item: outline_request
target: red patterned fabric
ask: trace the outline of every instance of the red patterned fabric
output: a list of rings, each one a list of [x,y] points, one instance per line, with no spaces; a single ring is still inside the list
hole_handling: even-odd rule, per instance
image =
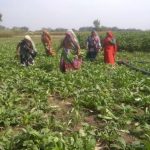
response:
[[[71,70],[75,70],[80,69],[82,63],[82,59],[77,59],[79,58],[73,59],[75,60],[71,63],[64,60],[66,59],[61,58],[60,65],[60,69],[63,73],[64,72]]]

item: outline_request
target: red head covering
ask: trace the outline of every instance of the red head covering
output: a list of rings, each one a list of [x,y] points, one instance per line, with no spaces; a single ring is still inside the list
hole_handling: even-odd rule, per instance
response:
[[[107,34],[108,37],[112,38],[113,36],[113,35],[112,31],[108,31]]]

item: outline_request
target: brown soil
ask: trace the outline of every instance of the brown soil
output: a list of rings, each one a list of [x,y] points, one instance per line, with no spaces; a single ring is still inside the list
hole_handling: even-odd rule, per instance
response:
[[[133,136],[127,133],[121,133],[121,137],[124,139],[127,144],[131,144],[136,141],[138,141],[136,140],[138,139]]]
[[[59,95],[55,94],[57,95],[54,95],[50,96],[48,100],[49,104],[52,108],[56,108],[56,111],[54,112],[53,113],[54,116],[58,119],[62,121],[67,121],[69,119],[70,115],[70,111],[71,111],[73,107],[72,102],[71,100],[67,101],[69,100],[62,100],[61,96],[60,98]]]
[[[60,94],[57,94],[50,96],[48,100],[50,106],[56,108],[56,110],[53,115],[59,120],[63,122],[67,122],[71,119],[72,115],[71,115],[73,107],[73,101],[72,99],[68,99],[64,100],[58,95]],[[82,123],[82,122],[87,123],[91,126],[98,128],[96,129],[101,129],[105,127],[106,123],[107,122],[102,121],[97,119],[97,112],[91,111],[93,110],[84,109],[81,113],[80,111],[81,119],[78,123],[77,123],[70,126],[70,131],[73,132],[77,132],[81,129],[83,128]],[[126,133],[119,131],[120,136],[124,139],[127,144],[131,144],[139,139],[133,136],[128,133]],[[95,150],[107,150],[109,149],[108,145],[109,144],[104,141],[98,141],[98,143],[95,148]],[[142,110],[138,110],[137,113],[137,115],[141,114],[142,116],[143,112]],[[67,134],[69,134],[67,130],[66,133]]]

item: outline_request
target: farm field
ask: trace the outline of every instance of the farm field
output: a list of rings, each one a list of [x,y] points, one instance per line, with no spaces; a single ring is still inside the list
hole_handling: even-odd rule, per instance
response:
[[[130,150],[134,149],[143,150],[150,150],[150,76],[135,71],[123,65],[116,65],[115,70],[103,63],[103,52],[101,52],[95,62],[91,62],[84,60],[82,67],[79,71],[74,71],[64,74],[59,71],[59,60],[61,50],[58,50],[60,38],[54,38],[53,48],[57,51],[57,57],[46,57],[43,46],[37,36],[32,39],[36,41],[36,46],[38,50],[38,55],[36,58],[35,65],[25,68],[20,66],[19,62],[15,56],[16,45],[22,37],[0,38],[0,150],[57,150],[108,150],[125,149]],[[118,52],[117,56],[117,60],[125,60],[129,61],[137,67],[150,72],[150,53],[147,51],[149,47],[143,46],[143,43],[137,42],[132,48],[132,52],[125,51],[126,43],[122,41],[121,45],[122,51]],[[80,41],[82,49],[83,58],[85,58],[85,52],[83,41],[80,36]],[[138,51],[142,46],[146,48],[146,52]],[[138,49],[137,51],[133,51],[133,48]],[[117,34],[118,38],[122,35]]]

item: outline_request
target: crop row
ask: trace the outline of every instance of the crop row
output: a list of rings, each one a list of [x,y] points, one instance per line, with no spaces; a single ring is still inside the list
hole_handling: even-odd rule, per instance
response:
[[[150,52],[150,32],[117,32],[113,34],[116,36],[114,37],[116,37],[119,50],[122,51],[122,50],[127,51],[133,52],[134,51],[139,51]],[[90,33],[78,33],[78,36],[79,42],[82,48],[86,48],[86,40]],[[105,36],[105,33],[99,33],[99,35],[101,39],[102,42]]]
[[[144,75],[139,72],[135,72],[123,66],[116,66],[116,69],[112,69],[103,63],[103,57],[101,53],[98,55],[97,61],[93,62],[84,61],[82,67],[79,71],[62,74],[59,70],[59,62],[60,54],[59,50],[56,57],[45,57],[42,45],[38,40],[37,43],[38,55],[34,66],[24,68],[20,66],[18,60],[14,59],[15,53],[15,49],[17,41],[10,39],[7,41],[3,41],[0,45],[0,107],[0,149],[33,149],[37,150],[40,149],[45,150],[49,149],[56,150],[93,150],[96,144],[109,149],[125,149],[146,148],[149,146],[150,132],[150,100],[149,102],[150,96],[150,78]],[[145,55],[145,53],[137,53],[119,52],[117,58],[117,59],[128,58],[136,61],[141,60],[141,56],[145,61],[149,59],[149,54]],[[85,56],[85,51],[83,50],[83,56]],[[57,49],[58,44],[54,45]],[[71,103],[69,106],[64,104]],[[143,64],[146,70],[147,66]]]

